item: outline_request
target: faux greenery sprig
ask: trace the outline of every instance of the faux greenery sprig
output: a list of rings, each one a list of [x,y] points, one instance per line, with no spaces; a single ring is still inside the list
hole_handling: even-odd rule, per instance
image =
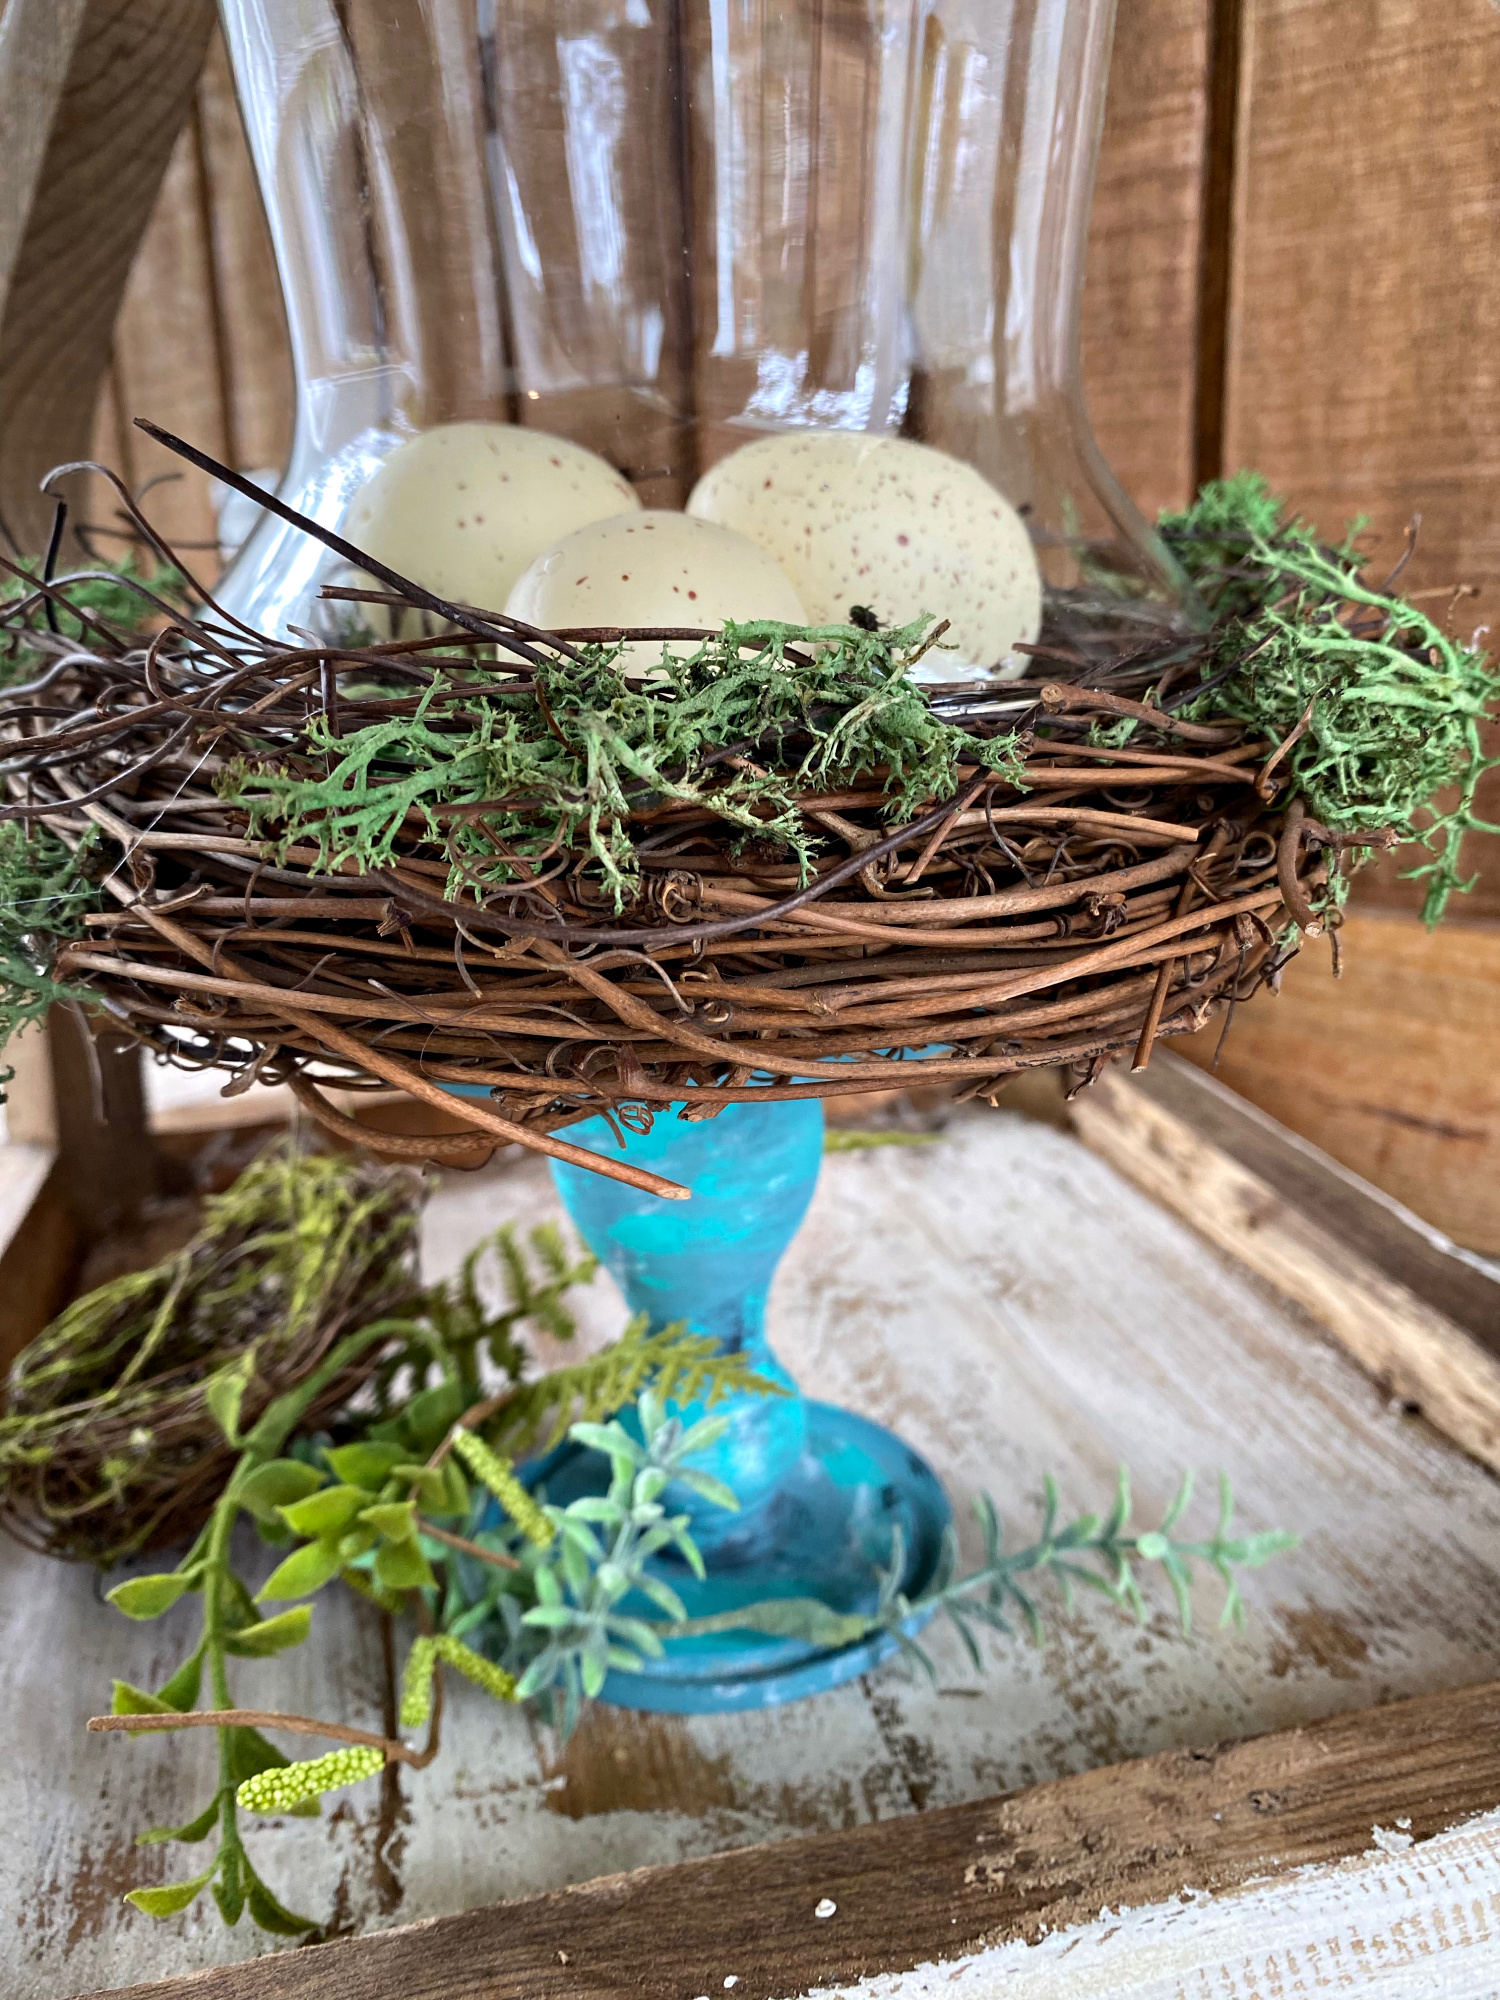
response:
[[[240,1510],[267,1510],[306,1470],[280,1453],[308,1407],[359,1351],[388,1334],[380,1323],[344,1337],[306,1380],[272,1404],[245,1438],[234,1437],[236,1411],[224,1406],[226,1433],[243,1446],[241,1458],[206,1526],[175,1571],[129,1579],[107,1594],[116,1608],[132,1619],[155,1619],[190,1591],[199,1595],[203,1611],[198,1642],[162,1687],[153,1694],[117,1679],[112,1706],[115,1715],[165,1716],[195,1709],[206,1668],[211,1704],[218,1711],[235,1710],[228,1677],[229,1656],[265,1658],[305,1641],[311,1628],[310,1606],[267,1616],[262,1613],[233,1566],[228,1538]],[[218,1844],[209,1865],[190,1880],[129,1891],[128,1899],[149,1916],[169,1916],[185,1908],[208,1886],[226,1923],[235,1925],[246,1906],[258,1926],[276,1934],[303,1935],[317,1922],[291,1913],[271,1892],[249,1861],[236,1817],[241,1788],[265,1773],[286,1768],[290,1761],[253,1726],[237,1724],[218,1728],[218,1785],[212,1800],[193,1820],[175,1827],[156,1827],[140,1837],[143,1843],[204,1841],[217,1832]],[[315,1797],[304,1794],[287,1809],[316,1811]]]
[[[97,833],[91,828],[72,850],[41,822],[0,821],[0,1048],[21,1028],[43,1019],[54,1003],[94,1003],[88,988],[55,979],[50,971],[60,945],[85,936],[84,917],[98,906],[98,894],[92,876],[98,849]],[[0,1094],[14,1072],[9,1068],[0,1077]]]
[[[889,1564],[880,1574],[878,1604],[870,1616],[836,1614],[814,1599],[780,1599],[693,1621],[672,1628],[681,1635],[741,1629],[805,1638],[824,1645],[845,1645],[885,1632],[934,1679],[932,1659],[915,1640],[912,1629],[940,1610],[953,1623],[976,1670],[983,1670],[974,1628],[977,1624],[1013,1637],[1006,1610],[1017,1613],[1035,1642],[1043,1639],[1043,1621],[1034,1599],[1018,1579],[1049,1574],[1059,1583],[1067,1609],[1073,1609],[1075,1586],[1095,1591],[1143,1621],[1148,1609],[1134,1567],[1140,1563],[1160,1565],[1173,1592],[1183,1633],[1191,1632],[1190,1587],[1194,1563],[1207,1564],[1226,1586],[1220,1625],[1243,1622],[1243,1606],[1235,1571],[1256,1568],[1299,1544],[1297,1535],[1277,1529],[1247,1536],[1232,1536],[1233,1494],[1227,1475],[1219,1478],[1219,1515],[1214,1534],[1205,1540],[1179,1541],[1172,1532],[1191,1500],[1194,1480],[1188,1472],[1156,1529],[1139,1534],[1128,1533],[1132,1502],[1128,1469],[1120,1467],[1113,1505],[1106,1516],[1090,1512],[1060,1526],[1058,1489],[1050,1473],[1044,1480],[1043,1522],[1037,1539],[1006,1553],[998,1513],[988,1493],[976,1494],[973,1504],[986,1555],[978,1569],[960,1575],[957,1533],[949,1526],[932,1582],[914,1598],[901,1591],[906,1556],[897,1527]]]
[[[1240,1615],[1236,1571],[1257,1566],[1296,1541],[1282,1532],[1233,1537],[1227,1481],[1216,1532],[1204,1541],[1178,1540],[1173,1531],[1191,1495],[1187,1479],[1156,1530],[1129,1533],[1129,1481],[1122,1471],[1111,1512],[1060,1523],[1056,1487],[1048,1480],[1040,1536],[1007,1553],[993,1502],[977,1498],[985,1560],[964,1574],[951,1528],[933,1578],[915,1597],[904,1594],[906,1555],[896,1535],[868,1615],[847,1615],[810,1598],[780,1599],[694,1620],[654,1560],[669,1548],[700,1578],[704,1569],[681,1497],[734,1508],[735,1494],[691,1461],[724,1433],[722,1416],[686,1423],[669,1408],[778,1389],[704,1336],[634,1320],[611,1348],[531,1382],[522,1379],[521,1319],[566,1339],[573,1325],[566,1295],[595,1270],[545,1227],[523,1244],[509,1228],[471,1254],[455,1280],[435,1290],[420,1322],[381,1322],[345,1336],[308,1379],[270,1404],[243,1437],[237,1425],[249,1376],[242,1367],[215,1377],[212,1409],[240,1457],[204,1529],[175,1570],[118,1584],[109,1599],[131,1618],[155,1619],[191,1593],[201,1604],[200,1632],[188,1656],[154,1693],[117,1680],[112,1725],[154,1732],[203,1724],[218,1731],[219,1783],[197,1818],[141,1836],[145,1842],[218,1840],[209,1865],[183,1881],[131,1891],[130,1900],[153,1917],[178,1913],[208,1888],[230,1924],[246,1909],[264,1930],[298,1936],[316,1927],[277,1899],[249,1860],[239,1815],[315,1812],[321,1795],[378,1773],[390,1758],[421,1765],[437,1753],[436,1676],[444,1665],[503,1701],[533,1698],[567,1732],[613,1668],[635,1672],[675,1637],[740,1628],[837,1647],[885,1633],[931,1673],[932,1663],[915,1634],[935,1611],[951,1618],[977,1668],[979,1627],[1010,1634],[1012,1612],[1039,1638],[1043,1621],[1026,1579],[1054,1575],[1067,1598],[1081,1584],[1142,1617],[1141,1565],[1161,1566],[1187,1630],[1190,1569],[1204,1562],[1226,1583],[1225,1618]],[[310,1637],[317,1595],[340,1580],[392,1613],[411,1610],[418,1620],[402,1679],[401,1728],[430,1727],[426,1748],[309,1718],[234,1708],[230,1661],[275,1656]],[[558,1507],[519,1478],[512,1457],[566,1437],[609,1463],[599,1491]],[[394,1342],[370,1407],[338,1418],[333,1436],[298,1437],[305,1414],[363,1343]],[[254,1598],[235,1565],[230,1534],[241,1513],[287,1552]],[[340,1748],[292,1763],[266,1739],[266,1727],[334,1737]],[[494,1248],[510,1297],[499,1313],[484,1307],[476,1266]],[[486,1396],[476,1359],[482,1346],[510,1384]],[[195,1709],[206,1674],[211,1708]]]
[[[240,1456],[204,1528],[174,1570],[130,1579],[108,1592],[110,1603],[132,1619],[155,1620],[189,1594],[201,1602],[200,1632],[189,1654],[155,1692],[116,1680],[112,1715],[139,1719],[149,1732],[204,1723],[218,1730],[220,1782],[206,1808],[185,1825],[152,1829],[143,1842],[218,1840],[212,1861],[189,1880],[132,1890],[128,1899],[150,1916],[175,1915],[208,1888],[230,1925],[244,1912],[273,1934],[303,1935],[317,1924],[286,1909],[257,1874],[244,1847],[239,1812],[316,1811],[320,1795],[380,1770],[391,1753],[418,1764],[436,1753],[436,1738],[419,1754],[346,1726],[235,1708],[228,1677],[231,1658],[268,1658],[308,1640],[317,1593],[338,1579],[392,1613],[412,1606],[423,1623],[463,1600],[454,1569],[458,1552],[490,1569],[521,1571],[526,1567],[500,1543],[512,1534],[539,1556],[561,1533],[554,1513],[533,1500],[495,1440],[522,1448],[607,1417],[647,1382],[706,1404],[729,1394],[785,1393],[706,1337],[676,1325],[654,1331],[638,1316],[611,1347],[532,1382],[517,1381],[526,1357],[515,1330],[523,1317],[564,1339],[574,1330],[565,1295],[595,1274],[595,1259],[569,1255],[556,1228],[543,1224],[524,1250],[508,1225],[470,1254],[454,1282],[433,1289],[421,1320],[378,1320],[335,1343],[318,1367],[240,1434],[239,1416],[254,1370],[238,1364],[213,1378],[208,1398],[214,1417]],[[407,1708],[430,1707],[433,1679],[440,1661],[503,1700],[520,1698],[516,1675],[469,1646],[448,1623],[417,1638],[407,1672]],[[309,1410],[360,1353],[381,1342],[393,1346],[371,1407],[339,1420],[344,1442],[296,1436]],[[230,1535],[241,1513],[253,1519],[264,1539],[289,1551],[254,1597],[234,1564]],[[343,1737],[347,1748],[293,1764],[266,1739],[261,1724]],[[477,1283],[477,1262],[493,1248],[509,1285],[508,1305],[487,1313]],[[484,1396],[476,1358],[480,1346],[513,1380],[496,1395]],[[460,1533],[494,1500],[505,1510],[506,1535]],[[211,1709],[195,1712],[206,1672]],[[344,1163],[316,1159],[302,1164],[338,1172]]]
[[[910,818],[923,803],[953,796],[960,754],[1018,781],[1014,738],[981,741],[938,717],[907,673],[930,643],[931,619],[874,634],[853,625],[804,628],[767,622],[727,626],[686,660],[664,653],[645,684],[621,673],[621,646],[579,645],[577,659],[548,659],[529,682],[479,663],[460,680],[438,676],[413,714],[334,736],[325,717],[313,718],[302,770],[240,758],[219,780],[220,794],[248,810],[251,833],[279,846],[314,843],[326,861],[354,858],[365,870],[389,866],[410,813],[424,817],[430,839],[455,862],[449,894],[481,893],[527,879],[526,861],[582,842],[591,853],[603,892],[618,912],[640,888],[640,874],[630,816],[644,805],[668,801],[707,808],[749,838],[780,844],[809,879],[813,839],[796,803],[799,792],[881,769],[893,825]],[[450,809],[482,805],[483,817],[453,816]]]
[[[1208,485],[1190,509],[1162,516],[1162,531],[1208,600],[1219,626],[1204,672],[1211,689],[1181,711],[1189,717],[1242,719],[1285,747],[1285,773],[1322,829],[1343,837],[1388,828],[1399,843],[1423,845],[1433,857],[1405,872],[1428,883],[1423,915],[1429,926],[1440,920],[1452,892],[1473,886],[1461,874],[1462,841],[1469,832],[1500,832],[1476,812],[1477,787],[1485,771],[1500,764],[1485,753],[1481,730],[1500,699],[1500,668],[1483,652],[1455,641],[1417,606],[1362,581],[1363,560],[1350,538],[1337,548],[1323,547],[1307,524],[1290,516],[1259,475],[1248,472]],[[1329,892],[1337,903],[1347,894],[1347,879],[1335,868]]]

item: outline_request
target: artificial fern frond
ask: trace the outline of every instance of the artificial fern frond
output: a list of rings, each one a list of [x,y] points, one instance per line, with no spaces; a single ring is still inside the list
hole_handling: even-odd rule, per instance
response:
[[[756,1373],[744,1354],[722,1352],[714,1336],[689,1330],[683,1321],[652,1331],[645,1313],[632,1319],[619,1339],[589,1359],[557,1369],[537,1381],[523,1384],[480,1430],[485,1440],[515,1456],[555,1448],[575,1422],[599,1423],[634,1401],[648,1385],[661,1400],[678,1405],[711,1404],[731,1394],[789,1394],[784,1387]]]

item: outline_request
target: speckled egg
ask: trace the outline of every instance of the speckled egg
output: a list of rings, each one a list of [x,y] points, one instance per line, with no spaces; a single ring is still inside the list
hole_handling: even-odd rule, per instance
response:
[[[679,627],[717,630],[728,620],[771,619],[807,623],[801,598],[786,574],[765,550],[728,527],[671,511],[648,510],[585,525],[537,557],[517,582],[505,605],[507,614],[548,630],[601,627]],[[661,660],[662,642],[638,642],[622,658],[633,668],[648,668]],[[693,642],[674,642],[669,649],[680,658],[695,651]]]
[[[492,610],[501,608],[520,575],[537,555],[575,529],[604,517],[640,511],[638,498],[627,480],[601,457],[559,436],[518,426],[476,421],[447,424],[422,432],[397,448],[353,499],[342,530],[349,540],[393,569],[452,601]]]
[[[946,679],[977,671],[1019,675],[1026,661],[1012,651],[1017,642],[1034,642],[1041,624],[1041,578],[1031,540],[1017,511],[977,470],[951,455],[910,440],[864,433],[803,431],[757,439],[720,462],[699,480],[687,504],[690,515],[735,529],[773,556],[792,580],[813,622],[848,622],[851,605],[869,607],[884,624],[902,625],[925,613],[951,621],[943,642],[955,649],[930,656],[932,673]]]

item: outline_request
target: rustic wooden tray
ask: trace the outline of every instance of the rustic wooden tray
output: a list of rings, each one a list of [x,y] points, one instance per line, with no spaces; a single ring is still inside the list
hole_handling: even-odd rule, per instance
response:
[[[1429,1417],[1493,1458],[1500,1283],[1493,1273],[1185,1065],[1159,1055],[1144,1080],[1107,1082],[1073,1106],[1076,1128],[1002,1113],[961,1113],[933,1147],[835,1155],[773,1300],[773,1339],[808,1387],[899,1424],[961,1500],[983,1484],[1019,1531],[1047,1468],[1086,1506],[1128,1459],[1146,1519],[1187,1464],[1230,1471],[1249,1525],[1303,1529],[1305,1548],[1251,1580],[1245,1632],[1214,1634],[1210,1593],[1188,1640],[1162,1608],[1140,1629],[1093,1605],[1052,1616],[1047,1646],[999,1648],[979,1681],[939,1634],[937,1689],[896,1671],[776,1713],[684,1720],[596,1710],[570,1745],[462,1688],[439,1765],[348,1796],[323,1819],[251,1834],[271,1881],[361,1936],[234,1965],[262,1941],[204,1918],[153,1926],[118,1902],[124,1887],[182,1867],[131,1836],[191,1796],[202,1743],[134,1745],[81,1733],[113,1670],[148,1682],[167,1642],[101,1607],[91,1575],[4,1550],[0,1597],[25,1610],[0,1666],[13,1749],[1,1845],[20,1994],[42,2000],[137,1980],[157,2000],[346,1995],[707,1995],[776,2000],[890,1974],[881,1992],[985,1991],[1003,1975],[1020,1993],[1264,1993],[1319,1968],[1365,1992],[1439,1952],[1443,1994],[1500,1990],[1500,1952],[1484,1910],[1500,1890],[1500,1817],[1463,1823],[1500,1805],[1496,1658],[1500,1489]],[[265,1669],[303,1710],[380,1721],[394,1701],[379,1625],[353,1604],[320,1608],[321,1646]],[[430,1209],[426,1256],[435,1271],[506,1213],[525,1221],[554,1210],[544,1170],[523,1160],[450,1181]],[[620,1312],[601,1284],[587,1297],[585,1339],[614,1333]]]

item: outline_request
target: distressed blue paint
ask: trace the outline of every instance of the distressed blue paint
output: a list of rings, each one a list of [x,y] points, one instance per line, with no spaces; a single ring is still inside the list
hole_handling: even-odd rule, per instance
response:
[[[823,1117],[817,1102],[729,1104],[712,1120],[685,1122],[674,1107],[658,1113],[649,1134],[616,1133],[602,1117],[567,1128],[568,1140],[600,1154],[626,1157],[692,1189],[689,1202],[666,1200],[562,1162],[551,1165],[558,1191],[580,1234],[617,1281],[632,1311],[647,1313],[654,1327],[682,1320],[751,1358],[757,1370],[794,1391],[786,1397],[738,1396],[714,1407],[731,1418],[729,1432],[697,1462],[729,1484],[741,1501],[737,1514],[669,1489],[667,1504],[690,1515],[708,1573],[701,1582],[674,1553],[654,1559],[694,1619],[770,1598],[809,1596],[845,1614],[875,1609],[877,1567],[888,1565],[898,1525],[905,1554],[902,1588],[913,1595],[932,1577],[951,1510],[935,1476],[919,1455],[869,1419],[803,1398],[767,1344],[764,1315],[773,1276],[812,1199],[822,1161]],[[602,1698],[622,1706],[676,1712],[711,1712],[764,1706],[813,1694],[864,1672],[896,1648],[889,1635],[830,1652],[799,1641],[735,1631],[670,1641],[666,1658],[635,1673],[610,1672]],[[531,1470],[530,1480],[559,1505],[606,1486],[609,1472],[599,1455],[567,1444]],[[676,1412],[690,1423],[703,1411],[694,1404]]]

